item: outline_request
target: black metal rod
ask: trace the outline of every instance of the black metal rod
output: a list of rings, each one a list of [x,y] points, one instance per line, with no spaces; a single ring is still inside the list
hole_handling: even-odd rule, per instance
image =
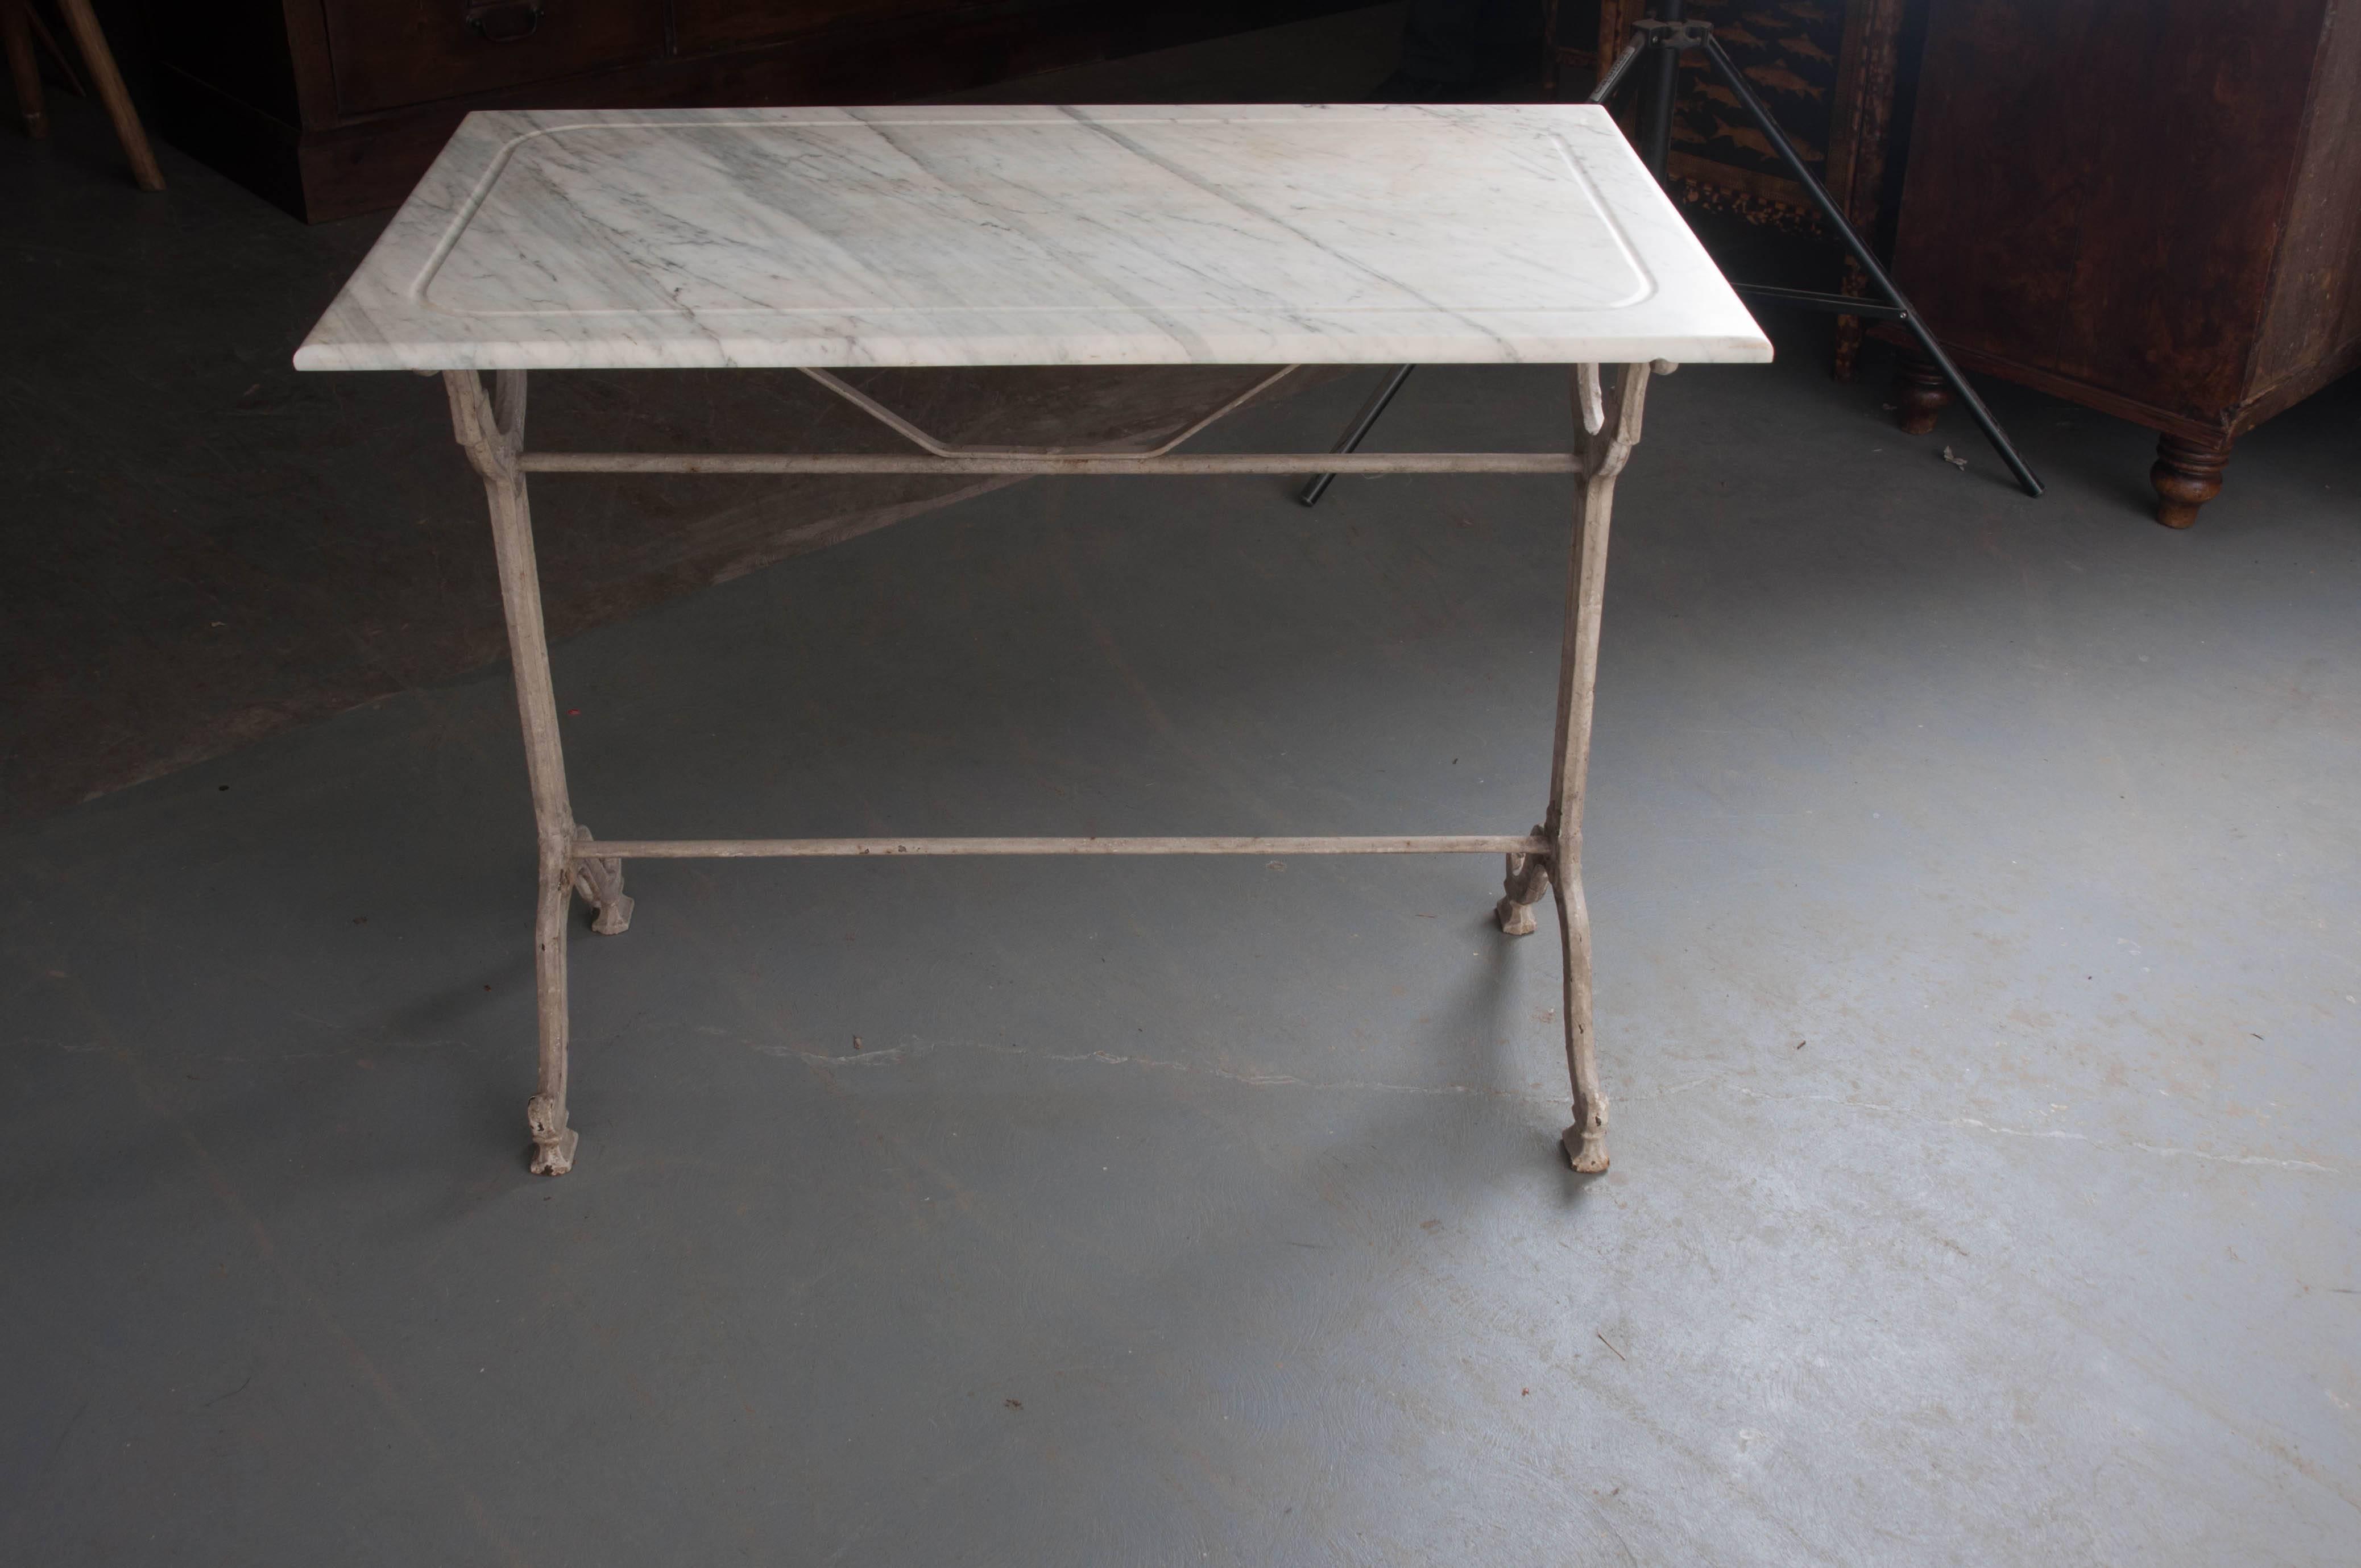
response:
[[[1587,100],[1591,104],[1605,104],[1620,86],[1631,67],[1651,46],[1651,40],[1645,32],[1635,30],[1633,38],[1604,76],[1599,79]]]
[[[1660,182],[1665,179],[1673,128],[1673,114],[1677,90],[1678,49],[1659,44],[1653,91],[1641,107],[1640,145],[1645,163]],[[1675,25],[1684,20],[1685,0],[1659,0],[1651,9],[1655,21]]]
[[[1756,97],[1717,39],[1708,35],[1701,40],[1710,63],[1763,130],[1792,173],[1810,195],[1846,247],[1881,291],[1906,314],[1901,319],[1924,353],[1939,369],[1966,406],[1980,429],[2029,497],[2041,496],[2043,485],[2021,458],[1977,393],[1926,327],[1922,320]]]
[[[1906,318],[1909,313],[1904,307],[1855,296],[1765,285],[1732,284],[1733,291],[1743,299],[1835,313],[1898,320]]]
[[[1389,378],[1366,404],[1333,450],[1337,454],[1355,453],[1416,367],[1406,364],[1397,367]],[[1306,507],[1315,506],[1336,477],[1334,472],[1319,474],[1308,482],[1297,498]]]

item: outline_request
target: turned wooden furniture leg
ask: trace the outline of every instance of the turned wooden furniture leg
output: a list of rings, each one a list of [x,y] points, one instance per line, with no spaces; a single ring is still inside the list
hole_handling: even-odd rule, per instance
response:
[[[1831,378],[1840,383],[1850,383],[1855,378],[1859,351],[1864,340],[1865,331],[1862,318],[1853,315],[1839,315],[1835,319],[1833,338]],[[1857,261],[1848,256],[1843,260],[1839,292],[1851,297],[1866,297],[1868,290],[1867,277]]]
[[[1588,920],[1581,877],[1581,829],[1609,534],[1615,482],[1639,439],[1650,365],[1625,365],[1611,389],[1602,386],[1599,367],[1577,367],[1575,379],[1578,440],[1586,471],[1577,495],[1571,544],[1550,805],[1541,833],[1552,845],[1545,856],[1510,856],[1505,894],[1496,912],[1503,931],[1517,935],[1534,929],[1530,909],[1545,883],[1554,892],[1560,919],[1564,973],[1564,1017],[1574,1117],[1561,1142],[1575,1169],[1596,1174],[1609,1166],[1605,1140],[1608,1103],[1598,1081],[1593,1029],[1591,961]]]
[[[1891,393],[1898,412],[1898,425],[1906,433],[1921,435],[1933,433],[1939,411],[1950,405],[1954,398],[1938,367],[1930,360],[1913,355],[1905,355],[1898,360]]]
[[[607,874],[600,861],[585,861],[577,873],[577,850],[584,836],[570,812],[534,557],[525,475],[519,465],[525,414],[526,374],[497,371],[494,396],[489,400],[476,371],[445,371],[456,436],[486,485],[537,828],[539,887],[535,926],[535,970],[539,1025],[538,1090],[527,1106],[534,1174],[561,1175],[571,1169],[578,1142],[567,1113],[568,1020],[566,974],[568,923],[578,874],[596,882]],[[620,878],[615,875],[610,897],[620,900]]]
[[[2158,456],[2149,475],[2159,499],[2156,515],[2158,523],[2182,530],[2194,524],[2201,507],[2218,496],[2223,485],[2223,473],[2231,454],[2232,443],[2227,437],[2210,443],[2194,441],[2166,433],[2158,438]]]
[[[59,5],[130,164],[137,183],[147,191],[164,190],[164,180],[89,0],[59,0]]]
[[[1830,374],[1833,380],[1848,384],[1855,380],[1859,352],[1866,335],[1860,317],[1854,316],[1838,316],[1834,325]]]
[[[38,60],[34,53],[28,0],[0,0],[0,41],[4,41],[17,101],[27,135],[37,140],[47,137],[49,127]]]

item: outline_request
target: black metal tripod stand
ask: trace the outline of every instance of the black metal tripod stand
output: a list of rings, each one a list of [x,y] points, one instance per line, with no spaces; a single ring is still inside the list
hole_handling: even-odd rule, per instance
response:
[[[1994,418],[1773,120],[1712,33],[1710,23],[1683,19],[1685,0],[1656,0],[1656,16],[1635,25],[1631,41],[1600,79],[1587,103],[1606,104],[1643,57],[1653,54],[1653,88],[1642,109],[1638,141],[1643,159],[1661,181],[1664,176],[1670,147],[1677,57],[1682,50],[1698,48],[1816,204],[1826,222],[1884,300],[1756,285],[1733,285],[1735,291],[1749,302],[1898,321],[1911,334],[1922,354],[1935,365],[2028,497],[2041,496],[2044,488],[2013,446]],[[1355,419],[1333,450],[1342,454],[1356,451],[1416,367],[1399,366]],[[1315,505],[1335,476],[1324,473],[1309,481],[1298,498],[1306,506]]]

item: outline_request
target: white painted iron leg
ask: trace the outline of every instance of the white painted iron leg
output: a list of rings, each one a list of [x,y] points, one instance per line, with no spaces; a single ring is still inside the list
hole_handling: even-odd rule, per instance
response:
[[[1573,1091],[1573,1122],[1561,1136],[1562,1146],[1575,1170],[1586,1173],[1605,1172],[1610,1163],[1606,1146],[1607,1101],[1599,1083],[1593,1039],[1590,933],[1586,902],[1578,876],[1552,880],[1561,929],[1564,976],[1563,1001],[1568,1068]]]
[[[544,849],[535,923],[534,950],[538,1015],[538,1089],[527,1106],[528,1126],[534,1145],[530,1170],[536,1175],[564,1175],[573,1168],[579,1135],[569,1125],[567,1107],[568,1050],[567,947],[573,894],[573,870],[562,857],[552,864]]]
[[[1514,868],[1499,913],[1504,931],[1532,930],[1531,906],[1544,877],[1554,892],[1561,926],[1564,974],[1564,1022],[1575,1119],[1561,1139],[1567,1157],[1577,1172],[1601,1173],[1609,1167],[1605,1137],[1608,1105],[1598,1074],[1593,1024],[1590,930],[1582,882],[1582,823],[1608,544],[1615,481],[1639,438],[1650,366],[1623,366],[1610,391],[1597,368],[1576,369],[1574,411],[1586,471],[1576,500],[1570,552],[1551,804],[1543,832],[1553,843],[1545,867]]]
[[[526,384],[523,372],[500,371],[489,400],[476,372],[445,372],[456,436],[485,482],[535,815],[538,844],[534,959],[538,1018],[538,1083],[527,1108],[534,1174],[561,1175],[571,1169],[579,1140],[568,1120],[567,927],[578,874],[574,854],[578,831],[570,812],[537,576],[525,476],[517,463],[523,434]]]

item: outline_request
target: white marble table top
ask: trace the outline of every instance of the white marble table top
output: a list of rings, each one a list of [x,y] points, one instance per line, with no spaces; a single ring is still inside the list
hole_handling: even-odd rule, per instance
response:
[[[959,107],[494,112],[470,115],[296,355],[299,369],[1380,363],[1768,361],[1772,347],[1604,111],[1588,105]]]

